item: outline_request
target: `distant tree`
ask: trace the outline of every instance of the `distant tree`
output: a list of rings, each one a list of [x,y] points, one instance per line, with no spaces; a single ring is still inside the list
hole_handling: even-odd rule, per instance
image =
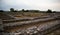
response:
[[[5,12],[2,10],[0,10],[0,12]]]
[[[14,12],[14,8],[10,8],[10,11],[13,12]]]
[[[26,10],[22,9],[23,12]]]
[[[29,10],[26,10],[26,12],[29,12]]]
[[[52,13],[52,10],[48,9],[47,13]]]
[[[53,13],[56,13],[56,11],[53,11]]]
[[[35,10],[37,11],[33,11],[36,12],[41,12],[39,10]]]
[[[29,10],[24,10],[24,12],[29,12]]]

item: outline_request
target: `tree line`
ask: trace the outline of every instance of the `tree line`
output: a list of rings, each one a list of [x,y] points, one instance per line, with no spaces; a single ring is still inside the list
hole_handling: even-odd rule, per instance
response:
[[[15,8],[10,8],[10,12],[41,12],[38,10],[26,10],[22,9],[21,11],[15,10],[13,9]],[[55,13],[57,11],[53,11],[49,9],[45,12],[48,13]],[[0,10],[0,12],[6,12],[4,10]]]

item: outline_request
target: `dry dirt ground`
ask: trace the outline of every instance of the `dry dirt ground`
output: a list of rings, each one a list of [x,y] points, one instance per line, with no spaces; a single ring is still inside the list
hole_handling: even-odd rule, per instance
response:
[[[52,17],[56,17],[58,14],[55,15],[54,13],[39,13],[27,12],[5,12],[5,13],[1,13],[0,15],[0,19],[6,20],[9,19],[7,20],[13,19],[11,20],[16,19],[20,18],[18,19],[22,18],[26,19],[28,16],[28,18],[33,17],[31,18],[39,17],[47,16]],[[45,22],[41,22],[33,23],[25,25],[17,26],[10,27],[6,27],[4,28],[6,32],[17,32],[15,31],[20,29],[23,30],[31,27],[31,28],[35,26],[38,27],[41,25],[39,24],[46,24],[44,23],[49,24],[47,23],[51,24],[49,23],[55,23],[57,21],[55,20],[50,20],[52,21]],[[58,29],[52,32],[47,34],[47,35],[59,35],[60,31],[60,29]],[[1,15],[3,14],[3,16]],[[41,18],[39,18],[39,19],[40,19]],[[16,21],[15,20],[15,22],[16,22]],[[19,21],[18,20],[18,22],[19,22]],[[22,20],[22,22],[23,22],[23,21]],[[58,34],[56,34],[56,33],[57,33]]]

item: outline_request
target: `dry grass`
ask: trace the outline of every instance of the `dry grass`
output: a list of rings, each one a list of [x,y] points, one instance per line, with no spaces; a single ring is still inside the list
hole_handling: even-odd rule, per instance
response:
[[[6,14],[19,18],[30,17],[37,17],[46,16],[48,14],[46,13],[42,13],[30,12],[7,12]]]
[[[13,16],[20,18],[21,16],[22,18],[25,17],[37,17],[46,16],[48,14],[44,13],[35,13],[29,12],[25,12],[23,13],[19,13],[21,14],[17,13],[18,14]]]

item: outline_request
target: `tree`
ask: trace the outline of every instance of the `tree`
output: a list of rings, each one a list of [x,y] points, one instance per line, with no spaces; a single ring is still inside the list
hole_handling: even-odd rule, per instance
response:
[[[22,9],[23,12],[26,10]]]
[[[56,13],[56,11],[53,11],[53,13]]]
[[[48,13],[52,13],[52,12],[49,8],[47,12]]]
[[[14,12],[14,8],[10,8],[10,11],[13,12]]]
[[[29,12],[29,10],[26,10],[26,12]]]
[[[5,12],[2,10],[0,10],[0,12]]]

